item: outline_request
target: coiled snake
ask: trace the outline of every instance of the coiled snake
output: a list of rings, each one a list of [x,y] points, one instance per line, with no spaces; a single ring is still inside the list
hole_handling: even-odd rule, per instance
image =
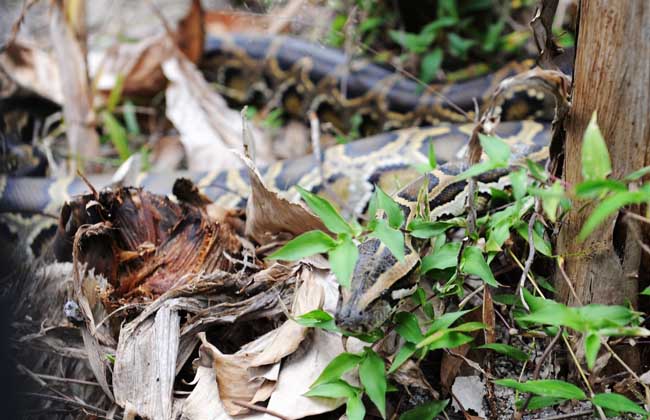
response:
[[[428,200],[434,217],[462,214],[467,184],[452,181],[463,168],[459,154],[475,127],[467,118],[474,118],[475,101],[483,110],[494,89],[505,79],[530,68],[533,62],[514,63],[488,76],[457,84],[434,86],[422,93],[415,82],[365,61],[349,60],[339,51],[318,46],[294,38],[234,36],[209,39],[201,68],[209,81],[217,82],[221,91],[234,103],[256,102],[281,107],[289,114],[299,116],[311,111],[340,130],[348,130],[351,115],[361,115],[361,132],[379,134],[351,143],[330,148],[323,152],[322,177],[312,156],[278,163],[260,169],[267,184],[294,199],[293,185],[300,185],[316,193],[334,194],[354,213],[364,213],[375,184],[394,194],[395,199],[411,216],[423,179],[428,181]],[[88,189],[78,178],[53,179],[5,176],[0,178],[0,233],[26,248],[31,256],[40,255],[56,228],[55,216],[63,202]],[[351,291],[341,305],[338,316],[340,323],[353,330],[366,330],[382,322],[395,307],[389,300],[391,288],[418,265],[419,255],[407,246],[405,262],[399,263],[377,239],[360,244],[360,259],[354,274]],[[548,122],[553,116],[554,99],[534,88],[516,86],[497,98],[491,105],[507,121],[499,124],[494,133],[518,147],[517,156],[540,160],[546,157],[549,138],[549,123],[523,120],[529,118]],[[191,179],[206,196],[226,207],[242,207],[248,192],[247,171],[221,171],[217,168],[209,173],[183,173],[151,174],[140,177],[139,185],[155,193],[169,194],[174,180],[181,175]],[[479,179],[480,190],[507,186],[507,170],[489,172]],[[430,144],[434,145],[441,166],[423,177],[413,168],[415,164],[426,163]],[[104,187],[109,179],[92,179],[96,187]],[[389,133],[386,129],[411,127]],[[433,127],[417,127],[431,123]]]

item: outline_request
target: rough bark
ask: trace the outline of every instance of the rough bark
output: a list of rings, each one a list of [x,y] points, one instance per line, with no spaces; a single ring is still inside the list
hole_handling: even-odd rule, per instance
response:
[[[582,181],[581,168],[582,136],[593,112],[597,111],[598,123],[607,143],[613,166],[612,178],[618,179],[635,170],[650,164],[650,43],[650,2],[643,0],[590,0],[581,2],[581,8],[574,77],[573,104],[565,125],[566,135],[563,176],[570,186]],[[593,207],[581,208],[578,204],[570,213],[562,225],[558,239],[558,251],[565,259],[565,270],[578,296],[573,296],[559,272],[556,281],[560,300],[572,305],[593,303],[620,304],[637,302],[641,253],[636,238],[628,229],[639,229],[620,222],[620,214],[611,217],[582,244],[575,239]]]

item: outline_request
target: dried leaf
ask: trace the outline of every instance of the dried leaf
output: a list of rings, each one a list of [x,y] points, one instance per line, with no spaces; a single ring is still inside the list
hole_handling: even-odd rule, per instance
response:
[[[205,334],[201,333],[199,336],[202,342],[199,352],[210,361],[216,374],[220,397],[226,411],[230,415],[237,415],[245,413],[249,410],[233,403],[233,400],[245,401],[247,402],[251,401],[264,382],[264,378],[253,378],[248,369],[250,363],[256,355],[248,353],[238,353],[230,355],[223,354],[213,345],[206,341]]]
[[[50,34],[62,80],[61,85],[63,96],[63,108],[66,125],[66,132],[70,148],[71,155],[83,158],[95,157],[99,155],[99,139],[96,131],[90,123],[94,120],[91,92],[88,80],[88,73],[83,49],[72,30],[67,23],[60,4],[56,4],[51,8],[50,25]]]
[[[163,65],[164,74],[170,82],[166,92],[166,114],[180,133],[180,139],[183,144],[188,160],[189,169],[198,171],[205,170],[240,168],[242,164],[230,154],[230,149],[242,150],[242,121],[239,113],[230,109],[224,99],[212,90],[199,71],[190,61],[177,56],[166,61]],[[268,162],[272,155],[269,143],[258,130],[252,134],[256,142],[255,147],[260,162]]]
[[[276,329],[272,342],[265,348],[263,352],[253,359],[250,366],[261,366],[279,362],[283,358],[295,351],[306,336],[308,329],[291,320],[287,320],[283,325]],[[301,284],[297,292],[295,302],[291,312],[294,317],[304,314],[313,310],[322,308],[324,301],[324,292],[323,287],[318,283],[322,282],[323,272],[316,273],[307,267],[304,267],[300,273]],[[314,276],[321,276],[320,280]]]
[[[180,317],[176,311],[170,308],[171,305],[164,305],[156,311],[155,316],[144,319],[138,318],[123,327],[120,332],[120,337],[116,355],[113,379],[113,386],[116,402],[123,407],[130,406],[143,418],[171,418],[172,406],[172,393],[176,371],[176,361],[179,341]]]
[[[302,206],[288,201],[266,187],[252,161],[244,156],[240,156],[248,168],[251,187],[251,193],[247,205],[247,211],[246,234],[263,244],[272,241],[275,236],[280,233],[288,233],[294,236],[313,230],[321,230],[327,233],[327,229],[319,219]]]
[[[167,81],[162,69],[162,64],[175,55],[177,47],[192,63],[197,63],[203,54],[204,39],[203,12],[199,1],[193,1],[188,13],[179,23],[173,40],[165,33],[152,36],[135,43],[123,43],[105,52],[93,53],[89,54],[89,66],[92,74],[97,77],[96,86],[101,91],[110,92],[116,84],[119,76],[123,77],[123,94],[127,96],[142,96],[149,97],[157,94],[166,87]]]
[[[32,45],[21,42],[15,42],[8,45],[0,55],[0,64],[11,76],[17,82],[56,103],[61,104],[63,100],[61,81],[58,67],[52,56]]]

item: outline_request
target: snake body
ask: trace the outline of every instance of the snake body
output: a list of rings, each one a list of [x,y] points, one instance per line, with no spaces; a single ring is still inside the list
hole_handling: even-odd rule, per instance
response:
[[[393,195],[409,217],[413,216],[418,191],[425,179],[429,185],[428,200],[434,217],[462,214],[467,184],[454,182],[454,176],[465,167],[458,160],[474,128],[467,120],[474,117],[475,101],[483,107],[495,87],[506,78],[529,68],[532,63],[514,63],[493,74],[463,83],[431,87],[457,105],[452,108],[442,96],[421,90],[419,85],[409,79],[362,60],[350,60],[341,52],[287,37],[254,37],[241,35],[209,39],[201,68],[209,80],[219,84],[221,92],[236,103],[258,102],[281,107],[296,117],[314,111],[323,122],[329,122],[339,130],[349,130],[352,116],[360,115],[362,132],[381,132],[374,136],[325,150],[321,160],[311,156],[276,163],[260,169],[266,185],[293,200],[298,199],[295,184],[343,203],[342,209],[349,216],[363,215],[376,184]],[[57,215],[61,205],[72,197],[87,191],[86,183],[77,178],[41,178],[0,176],[0,236],[16,241],[32,256],[40,255],[57,228]],[[375,239],[360,244],[360,259],[354,273],[352,287],[341,305],[337,318],[341,324],[355,330],[367,330],[388,316],[394,305],[386,298],[417,265],[419,257],[413,247],[407,245],[405,262],[398,262],[382,243]],[[523,120],[527,118],[549,121],[552,117],[552,99],[539,90],[515,87],[491,104],[506,121],[498,125],[495,133],[518,148],[516,156],[544,159],[550,135],[548,123]],[[170,194],[175,178],[185,177],[194,182],[202,193],[223,207],[244,207],[249,190],[247,170],[216,170],[209,172],[185,172],[141,175],[135,184],[155,193]],[[503,188],[507,183],[507,170],[490,172],[478,180],[480,189]],[[427,163],[431,143],[441,166],[422,177],[414,165]],[[108,176],[91,179],[96,189],[111,184]],[[389,132],[385,129],[411,127]],[[434,124],[430,127],[418,127],[423,124]]]
[[[270,107],[280,107],[292,116],[302,118],[314,111],[322,122],[332,124],[337,130],[348,132],[356,116],[359,131],[366,135],[389,130],[422,125],[435,125],[441,122],[467,123],[475,120],[475,109],[477,105],[484,111],[495,88],[505,79],[530,69],[534,64],[533,60],[512,62],[495,72],[482,77],[454,84],[433,84],[425,88],[411,78],[362,59],[351,59],[338,50],[313,44],[297,38],[280,36],[272,37],[245,35],[234,35],[209,39],[206,44],[206,53],[200,67],[208,80],[214,82],[220,91],[238,105],[249,104]],[[553,120],[553,100],[534,88],[512,89],[498,104],[502,121],[514,121],[526,119]]]

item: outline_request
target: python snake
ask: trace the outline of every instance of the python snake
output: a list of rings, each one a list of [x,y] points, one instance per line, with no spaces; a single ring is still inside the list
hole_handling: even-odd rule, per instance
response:
[[[388,192],[412,215],[419,187],[425,177],[429,184],[429,203],[437,216],[462,214],[467,184],[452,181],[463,167],[459,154],[475,127],[466,120],[473,117],[476,102],[483,107],[495,87],[506,78],[529,68],[532,63],[512,64],[491,75],[462,83],[433,87],[458,107],[451,107],[441,96],[420,91],[417,83],[364,61],[349,60],[340,52],[287,37],[230,36],[208,39],[206,53],[201,66],[208,80],[220,83],[222,92],[234,102],[260,102],[280,106],[290,114],[298,116],[311,111],[340,130],[350,129],[347,123],[353,115],[362,115],[364,131],[382,133],[352,143],[332,147],[324,151],[321,167],[313,156],[277,163],[261,169],[265,183],[291,199],[298,199],[291,186],[298,185],[342,202],[349,215],[363,214],[376,184]],[[73,196],[87,191],[87,186],[78,178],[53,179],[6,176],[0,178],[0,234],[18,242],[33,256],[42,254],[57,227],[56,216],[61,205]],[[360,258],[353,277],[352,289],[343,300],[337,318],[341,324],[353,330],[367,330],[384,320],[396,306],[385,298],[393,287],[418,264],[419,256],[408,246],[405,262],[400,264],[381,243],[374,239],[360,244]],[[515,88],[492,104],[504,119],[515,120],[498,124],[495,134],[519,148],[519,155],[542,160],[546,155],[550,126],[545,122],[522,121],[526,118],[549,120],[554,100],[540,90]],[[135,184],[156,193],[169,194],[174,180],[182,176],[191,179],[207,197],[225,207],[243,207],[248,193],[247,173],[244,169],[225,171],[217,169],[208,173],[143,174]],[[482,190],[506,187],[506,170],[486,174],[478,181]],[[440,166],[422,178],[413,165],[428,162],[429,144],[434,145]],[[91,180],[97,188],[110,184],[109,176]],[[412,127],[390,132],[383,131],[397,127]],[[428,123],[433,127],[416,127]]]

